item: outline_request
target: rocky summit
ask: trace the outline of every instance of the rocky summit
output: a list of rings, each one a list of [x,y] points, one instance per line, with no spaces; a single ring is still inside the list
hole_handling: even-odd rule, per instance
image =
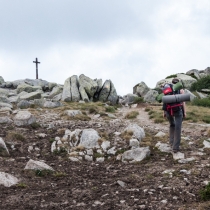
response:
[[[120,103],[116,103],[118,97],[111,81],[107,80],[103,85],[101,80],[92,80],[83,75],[79,77],[73,76],[68,78],[63,86],[41,80],[21,80],[9,83],[0,78],[1,83],[0,96],[0,209],[8,210],[13,209],[63,209],[152,209],[156,210],[169,209],[208,209],[210,205],[201,194],[210,181],[209,170],[210,164],[209,160],[210,150],[210,124],[202,122],[192,122],[187,119],[183,121],[181,148],[179,152],[173,153],[168,141],[168,122],[164,120],[157,122],[151,117],[151,113],[162,115],[160,103],[139,101],[135,103],[136,98],[135,94],[130,94],[125,98],[119,98]],[[140,86],[135,88],[139,94],[146,94],[151,90],[143,91]]]

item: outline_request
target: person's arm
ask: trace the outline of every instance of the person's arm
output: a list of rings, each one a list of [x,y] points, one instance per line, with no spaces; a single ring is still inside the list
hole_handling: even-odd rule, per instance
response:
[[[183,117],[186,117],[186,104],[187,103],[183,102]],[[184,90],[182,88],[180,91],[181,94],[184,94]]]

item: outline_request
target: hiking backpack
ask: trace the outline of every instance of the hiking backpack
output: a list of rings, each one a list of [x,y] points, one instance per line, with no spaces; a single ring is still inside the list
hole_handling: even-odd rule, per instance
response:
[[[163,103],[163,107],[162,108],[163,110],[168,112],[169,114],[173,116],[174,114],[174,112],[176,112],[182,109],[183,104],[181,102],[178,102],[174,103]],[[171,84],[166,84],[162,90],[163,94],[166,95],[171,95],[180,94],[180,90],[178,90],[174,91],[173,89],[173,85]]]

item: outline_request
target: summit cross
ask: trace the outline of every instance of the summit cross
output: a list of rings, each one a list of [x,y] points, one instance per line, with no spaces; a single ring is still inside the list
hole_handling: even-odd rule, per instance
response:
[[[38,58],[37,57],[35,61],[32,62],[35,63],[36,63],[36,79],[38,79],[38,64],[40,64],[40,62],[38,62]]]

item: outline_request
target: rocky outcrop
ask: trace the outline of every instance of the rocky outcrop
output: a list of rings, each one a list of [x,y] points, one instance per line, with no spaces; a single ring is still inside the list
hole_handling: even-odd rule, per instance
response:
[[[139,96],[140,97],[142,97],[146,95],[146,93],[151,89],[143,82],[142,82],[138,84],[133,87],[133,94],[135,94]]]
[[[95,94],[98,89],[98,83],[95,81],[91,79],[83,74],[82,73],[79,77],[79,85],[83,87],[85,90],[89,98],[89,99],[93,99],[94,94]]]

